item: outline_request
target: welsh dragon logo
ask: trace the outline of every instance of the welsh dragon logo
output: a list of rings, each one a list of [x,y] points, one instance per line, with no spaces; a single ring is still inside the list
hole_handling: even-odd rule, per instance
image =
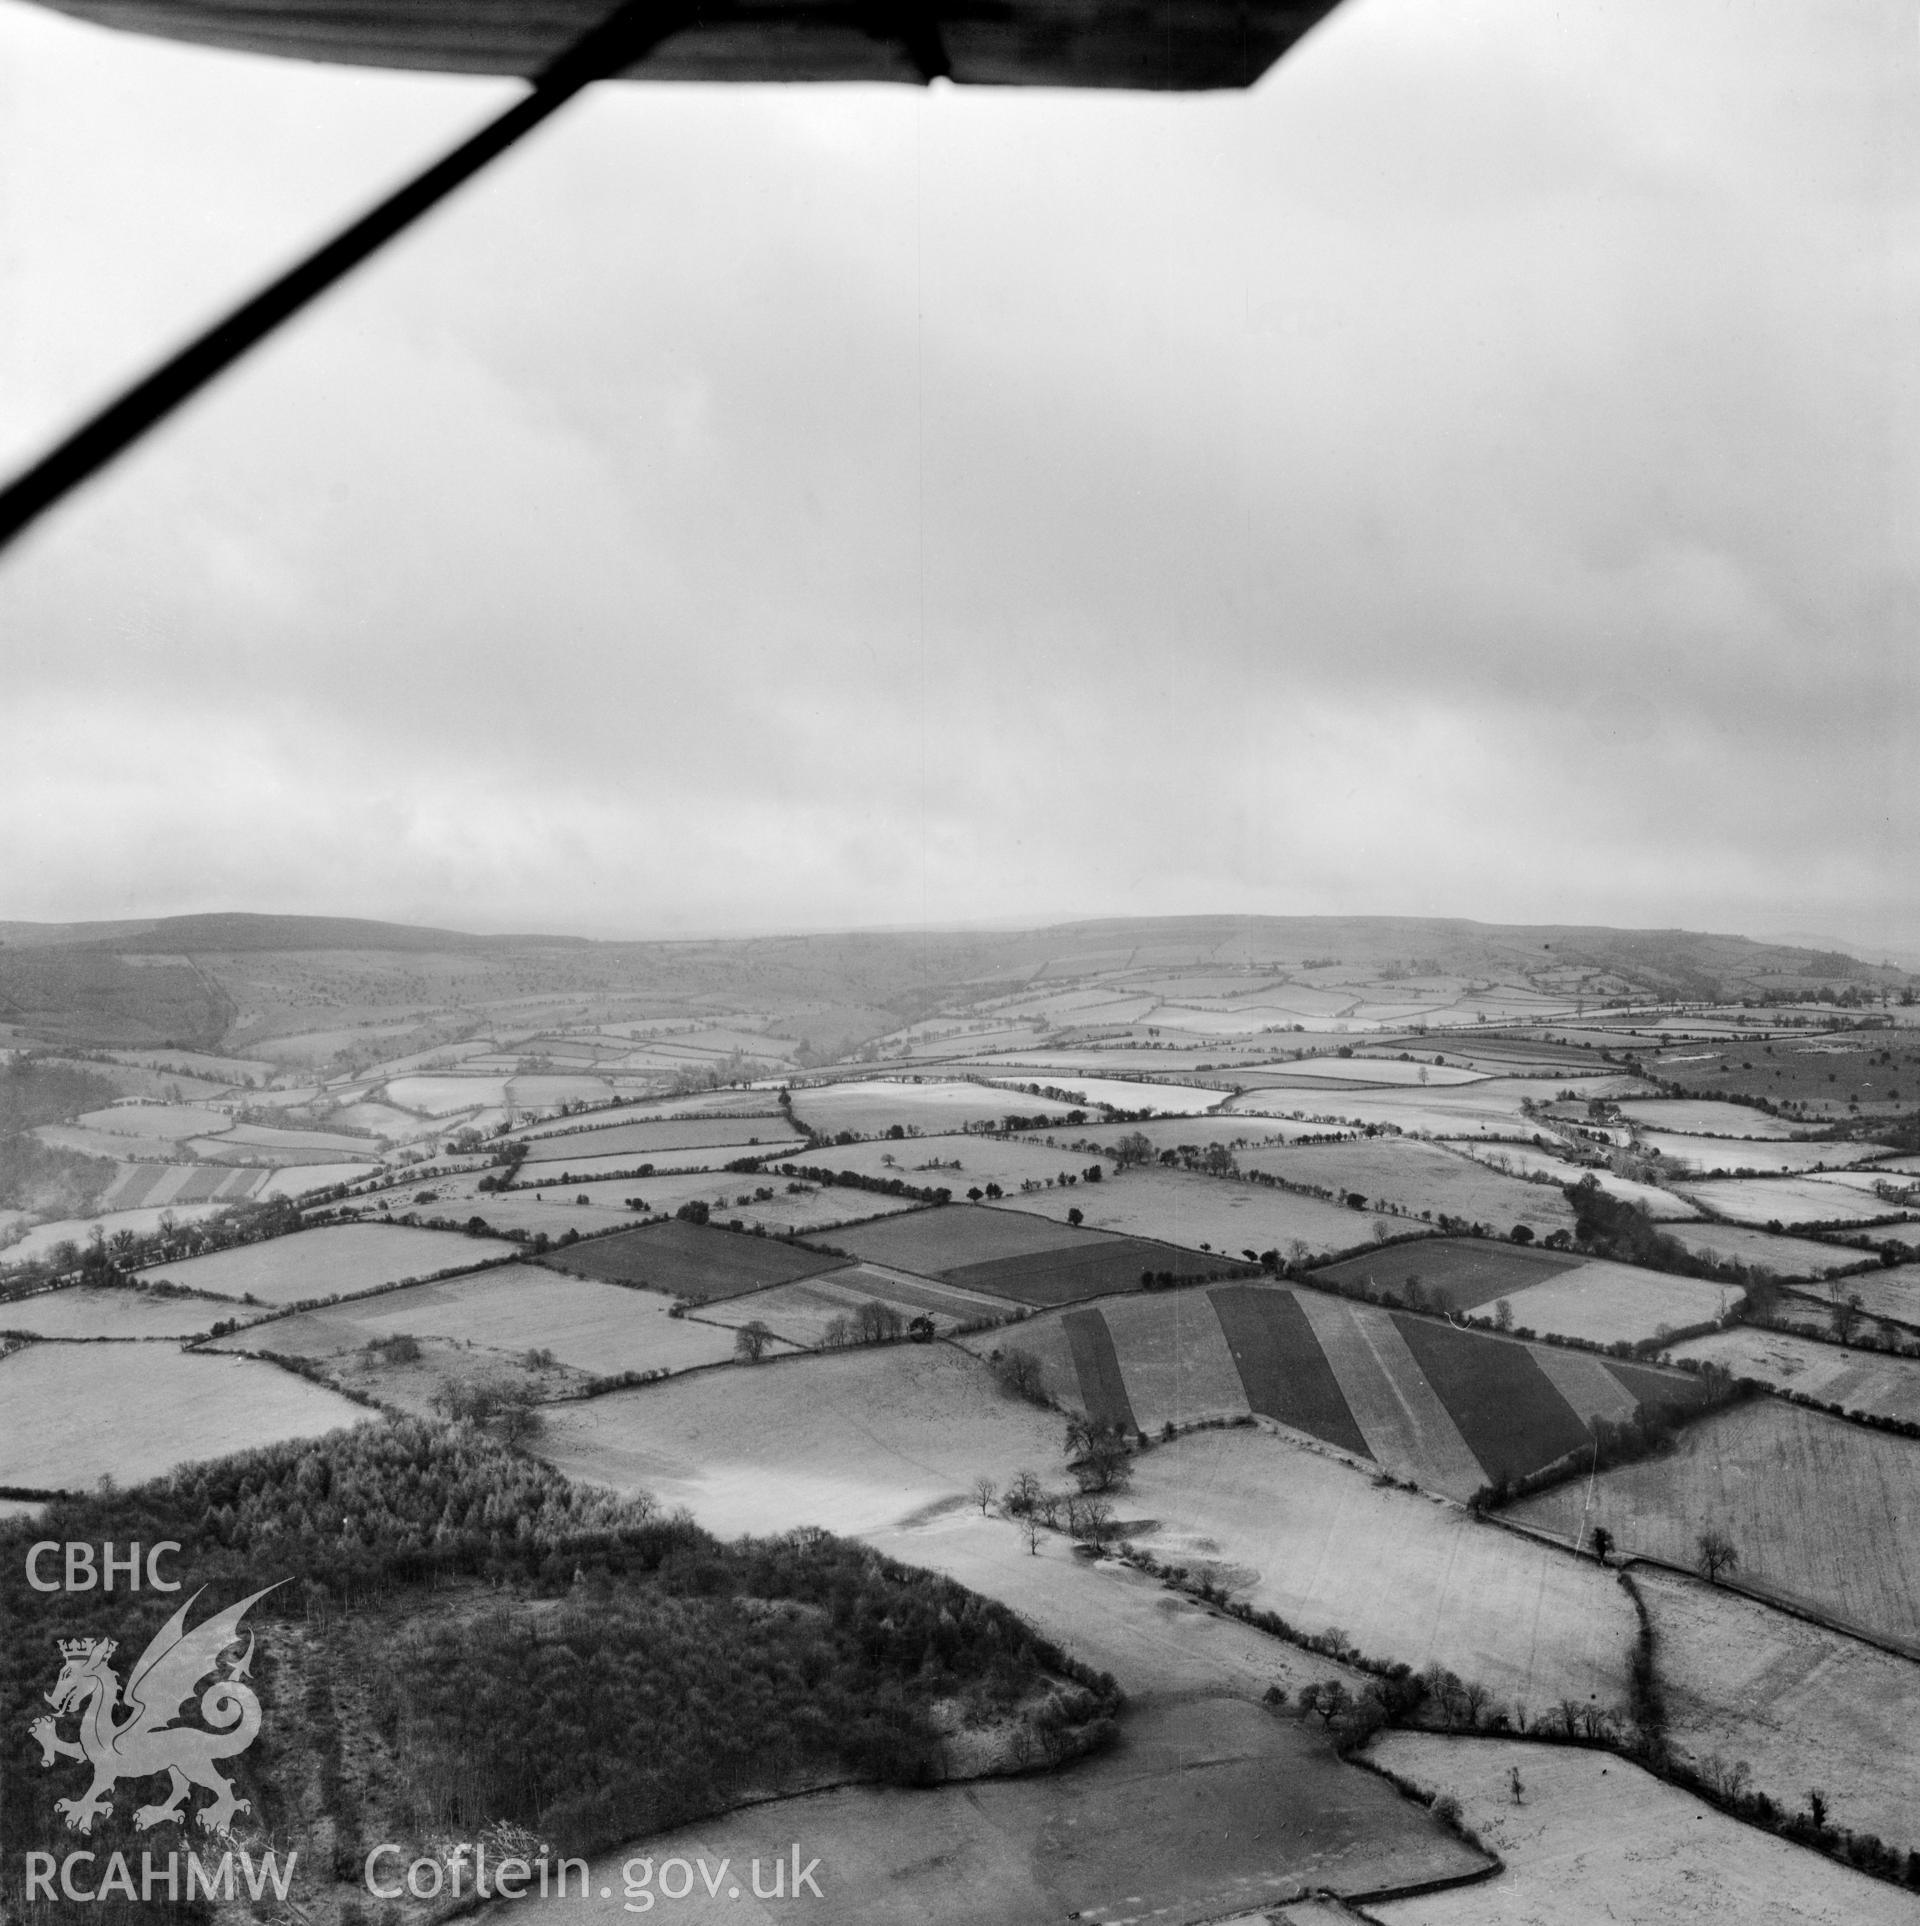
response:
[[[260,1731],[262,1706],[248,1682],[255,1641],[249,1631],[245,1653],[226,1659],[226,1670],[201,1693],[197,1709],[211,1730],[177,1722],[187,1700],[239,1641],[239,1623],[249,1608],[277,1586],[269,1586],[187,1630],[186,1617],[200,1591],[185,1601],[146,1646],[123,1688],[109,1661],[118,1647],[113,1639],[60,1640],[63,1666],[53,1689],[44,1695],[55,1714],[34,1719],[28,1730],[41,1746],[43,1768],[62,1758],[86,1761],[94,1777],[84,1795],[55,1802],[70,1829],[88,1834],[96,1818],[113,1810],[109,1794],[118,1781],[170,1774],[170,1791],[163,1800],[137,1808],[133,1824],[143,1830],[168,1820],[184,1823],[183,1808],[193,1786],[215,1794],[195,1815],[201,1827],[223,1836],[251,1802],[235,1799],[231,1782],[216,1771],[214,1762],[245,1752]],[[58,1720],[72,1712],[79,1720],[78,1742],[58,1736]]]

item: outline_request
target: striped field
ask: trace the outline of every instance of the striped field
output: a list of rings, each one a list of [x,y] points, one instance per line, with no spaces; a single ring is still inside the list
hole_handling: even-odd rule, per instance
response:
[[[970,1342],[982,1354],[1014,1344],[1039,1358],[1054,1396],[1090,1416],[1150,1433],[1255,1413],[1377,1464],[1385,1473],[1455,1497],[1538,1469],[1584,1447],[1595,1419],[1620,1422],[1643,1401],[1690,1403],[1699,1395],[1692,1379],[1680,1374],[1496,1336],[1311,1290],[1254,1282],[1132,1295],[1026,1320],[1015,1333],[984,1334]]]

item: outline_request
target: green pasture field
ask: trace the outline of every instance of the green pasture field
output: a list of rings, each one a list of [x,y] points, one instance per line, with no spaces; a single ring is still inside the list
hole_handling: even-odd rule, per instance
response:
[[[1868,1429],[1768,1398],[1712,1415],[1684,1431],[1673,1454],[1600,1474],[1588,1523],[1605,1523],[1621,1547],[1692,1567],[1702,1531],[1724,1530],[1740,1556],[1737,1577],[1780,1592],[1877,1633],[1920,1642],[1920,1442]],[[1522,1501],[1508,1515],[1573,1537],[1582,1527],[1585,1489],[1578,1483]]]
[[[141,1273],[146,1279],[166,1281],[200,1292],[280,1306],[335,1295],[351,1295],[456,1266],[477,1264],[514,1253],[515,1246],[502,1240],[391,1224],[353,1224],[325,1226],[153,1267]]]
[[[88,1492],[105,1476],[127,1485],[159,1476],[175,1466],[291,1438],[309,1437],[369,1418],[366,1409],[322,1387],[253,1359],[183,1352],[169,1342],[33,1343],[0,1360],[0,1485]]]
[[[666,1301],[654,1294],[534,1265],[510,1265],[469,1277],[427,1283],[281,1319],[219,1341],[216,1348],[327,1360],[353,1359],[372,1342],[401,1334],[448,1339],[514,1357],[535,1349],[551,1351],[559,1363],[593,1375],[683,1369],[732,1357],[732,1333],[690,1319],[669,1317]]]
[[[701,1304],[834,1269],[845,1260],[780,1241],[674,1219],[551,1252],[544,1261],[581,1277],[642,1286]]]
[[[1502,1174],[1456,1151],[1415,1139],[1386,1137],[1327,1144],[1305,1144],[1239,1153],[1240,1166],[1300,1183],[1365,1197],[1371,1209],[1390,1203],[1411,1216],[1452,1217],[1504,1232],[1521,1223],[1541,1237],[1574,1224],[1574,1212],[1557,1187]]]

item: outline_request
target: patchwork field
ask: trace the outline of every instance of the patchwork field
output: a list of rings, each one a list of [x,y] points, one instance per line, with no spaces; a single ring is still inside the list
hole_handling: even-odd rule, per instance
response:
[[[1238,1698],[1224,1696],[1149,1705],[1124,1717],[1121,1747],[1063,1772],[914,1791],[854,1788],[771,1802],[646,1842],[662,1873],[676,1859],[770,1868],[803,1839],[805,1859],[818,1859],[824,1906],[798,1909],[849,1926],[1025,1926],[1051,1919],[1115,1922],[1145,1916],[1172,1926],[1217,1918],[1256,1900],[1272,1904],[1314,1890],[1355,1893],[1469,1873],[1485,1862],[1375,1776],[1339,1764],[1316,1733]],[[520,1926],[571,1918],[606,1926],[627,1921],[623,1853],[591,1866],[587,1882],[604,1900],[520,1901],[501,1912]],[[695,1880],[691,1897],[670,1907],[676,1921],[762,1925],[793,1915],[795,1904],[709,1893]]]
[[[1744,1326],[1675,1346],[1674,1356],[1711,1361],[1739,1376],[1748,1376],[1850,1410],[1920,1422],[1920,1362],[1853,1350],[1772,1330]]]
[[[546,1262],[576,1275],[662,1291],[691,1302],[704,1303],[835,1269],[845,1260],[768,1238],[673,1219],[549,1253]]]
[[[711,1304],[699,1314],[707,1321],[735,1327],[757,1320],[792,1345],[815,1349],[825,1342],[829,1326],[874,1301],[893,1308],[905,1325],[925,1315],[942,1334],[958,1326],[1004,1322],[1016,1314],[1004,1299],[963,1291],[929,1279],[909,1276],[874,1265],[858,1264]]]
[[[0,1485],[88,1491],[104,1476],[126,1485],[156,1477],[182,1462],[209,1458],[285,1439],[313,1436],[368,1417],[364,1407],[270,1365],[243,1358],[185,1353],[166,1343],[43,1343],[30,1344],[0,1360]]]
[[[1242,1152],[1237,1156],[1241,1167],[1367,1199],[1372,1210],[1390,1204],[1411,1215],[1450,1216],[1504,1231],[1523,1223],[1539,1237],[1574,1224],[1574,1212],[1558,1189],[1508,1176],[1440,1145],[1407,1138],[1375,1138]]]
[[[170,1217],[177,1223],[192,1223],[216,1214],[224,1206],[208,1203],[174,1206],[147,1206],[101,1214],[97,1217],[60,1219],[35,1225],[0,1251],[0,1261],[11,1263],[48,1258],[63,1242],[83,1247],[97,1228],[108,1239],[123,1229],[145,1236],[161,1228],[163,1218]]]
[[[1148,1433],[1253,1411],[1456,1499],[1550,1463],[1583,1446],[1593,1418],[1624,1419],[1645,1395],[1691,1404],[1698,1387],[1685,1375],[1643,1371],[1587,1354],[1558,1352],[1274,1283],[1250,1283],[1138,1295],[1025,1322],[1015,1332],[982,1334],[966,1342],[980,1356],[1014,1344],[1041,1359],[1051,1394],[1083,1413]]]
[[[1464,1740],[1399,1731],[1375,1741],[1368,1755],[1427,1792],[1457,1798],[1466,1823],[1501,1859],[1504,1869],[1490,1881],[1402,1900],[1369,1901],[1367,1912],[1387,1926],[1533,1926],[1572,1918],[1577,1893],[1586,1918],[1631,1921],[1637,1926],[1786,1926],[1818,1921],[1824,1926],[1909,1926],[1920,1910],[1912,1896],[1780,1839],[1757,1832],[1626,1761],[1590,1751],[1507,1740]],[[1524,1790],[1519,1804],[1512,1797],[1510,1775],[1518,1773]]]
[[[1769,1399],[1721,1412],[1685,1430],[1671,1455],[1600,1474],[1588,1521],[1612,1529],[1620,1546],[1692,1568],[1702,1531],[1724,1530],[1739,1554],[1738,1580],[1770,1588],[1870,1631],[1920,1645],[1920,1444]],[[1582,1528],[1586,1490],[1577,1484],[1524,1500],[1509,1515],[1571,1538]]]
[[[1866,1223],[1895,1214],[1893,1207],[1861,1193],[1813,1178],[1762,1177],[1682,1182],[1679,1192],[1714,1216],[1742,1224],[1766,1227],[1777,1223],[1783,1227],[1822,1223]]]
[[[870,1536],[897,1555],[936,1566],[1028,1609],[1022,1582],[1058,1581],[1058,1549],[1030,1560],[1013,1525],[967,1517],[969,1487],[984,1472],[1004,1487],[1022,1465],[1061,1481],[1059,1417],[1001,1395],[987,1371],[955,1347],[899,1345],[672,1380],[553,1409],[542,1453],[566,1472],[625,1490],[646,1489],[723,1535],[787,1530],[801,1523]],[[1137,1541],[1163,1559],[1217,1572],[1244,1595],[1309,1627],[1342,1625],[1361,1649],[1423,1666],[1430,1658],[1540,1709],[1568,1694],[1620,1703],[1635,1620],[1622,1591],[1602,1568],[1406,1492],[1375,1487],[1366,1474],[1259,1430],[1198,1432],[1140,1456],[1122,1506],[1126,1517],[1159,1521]],[[1181,1667],[1185,1614],[1163,1636],[1133,1650]],[[1101,1623],[1091,1616],[1080,1639],[1067,1619],[1066,1642],[1084,1656]],[[1276,1669],[1290,1662],[1289,1648],[1271,1646]]]
[[[280,1306],[338,1294],[349,1295],[455,1266],[476,1264],[511,1255],[516,1247],[502,1240],[388,1224],[345,1224],[325,1226],[154,1267],[141,1275],[200,1292]]]
[[[400,1334],[448,1339],[512,1356],[540,1348],[564,1365],[596,1376],[655,1370],[675,1371],[732,1358],[733,1334],[709,1324],[669,1316],[667,1302],[655,1294],[531,1265],[510,1265],[469,1277],[422,1284],[275,1320],[219,1341],[215,1348],[335,1361],[362,1352],[370,1342]]]
[[[252,1168],[207,1169],[189,1164],[136,1163],[124,1165],[98,1201],[103,1213],[180,1201],[231,1201],[256,1195],[268,1183],[268,1173]]]
[[[194,1296],[163,1296],[126,1288],[98,1289],[74,1286],[0,1303],[0,1330],[26,1331],[41,1337],[65,1339],[114,1338],[118,1339],[181,1338],[205,1333],[216,1322],[257,1315],[222,1299]]]
[[[1290,1251],[1297,1242],[1311,1255],[1349,1248],[1369,1235],[1370,1219],[1332,1204],[1269,1187],[1157,1167],[1133,1170],[1101,1185],[1026,1194],[1007,1201],[1022,1212],[1064,1219],[1069,1209],[1080,1208],[1088,1227],[1241,1257],[1246,1249]],[[1396,1231],[1417,1228],[1397,1219],[1391,1221]]]

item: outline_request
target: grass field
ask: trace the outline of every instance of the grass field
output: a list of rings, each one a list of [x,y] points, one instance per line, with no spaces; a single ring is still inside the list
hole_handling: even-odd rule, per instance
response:
[[[363,1407],[273,1366],[248,1359],[184,1353],[167,1343],[69,1344],[51,1342],[32,1344],[0,1360],[0,1484],[77,1491],[91,1490],[102,1476],[130,1485],[160,1475],[179,1463],[213,1457],[289,1438],[311,1437],[370,1416]]]
[[[830,1136],[846,1129],[862,1136],[883,1133],[895,1124],[933,1134],[955,1131],[965,1125],[998,1120],[1009,1114],[1065,1119],[1075,1106],[967,1081],[910,1082],[872,1079],[796,1089],[791,1100],[799,1121]]]
[[[363,1351],[370,1342],[398,1334],[449,1339],[513,1357],[536,1348],[551,1351],[559,1363],[595,1375],[683,1369],[732,1357],[733,1333],[689,1319],[669,1317],[667,1302],[657,1295],[531,1265],[512,1265],[469,1277],[424,1284],[278,1320],[220,1341],[220,1350],[258,1350],[319,1360],[348,1358]]]
[[[1513,1294],[1509,1300],[1514,1324],[1523,1329],[1603,1343],[1643,1340],[1720,1317],[1740,1300],[1739,1286],[1650,1271],[1606,1260],[1581,1264]]]
[[[1016,1109],[1035,1100],[1018,1092],[1017,1083],[1033,1082],[1070,1092],[1075,1101],[1105,1109],[1198,1115],[1218,1108],[1230,1093],[1226,1089],[1083,1075],[1065,1070],[1027,1076],[996,1074],[995,1081],[1008,1089],[1015,1099],[1008,1107]]]
[[[1023,1182],[1057,1183],[1064,1174],[1079,1179],[1090,1165],[1098,1165],[1105,1175],[1112,1175],[1112,1160],[1064,1148],[1066,1140],[1082,1133],[1067,1126],[1054,1146],[1036,1137],[1001,1138],[971,1134],[928,1136],[906,1142],[883,1139],[795,1154],[795,1162],[886,1179],[898,1178],[916,1186],[948,1187],[959,1199],[971,1188],[994,1182],[1015,1194]],[[1109,1139],[1121,1133],[1109,1126],[1103,1133]]]
[[[635,1161],[647,1161],[656,1153],[679,1149],[711,1149],[738,1146],[730,1155],[742,1155],[751,1147],[792,1142],[795,1134],[781,1117],[619,1121],[591,1129],[574,1128],[562,1134],[534,1134],[527,1136],[529,1166],[587,1158],[620,1156]]]
[[[1414,1244],[1400,1244],[1315,1270],[1315,1283],[1337,1287],[1353,1282],[1369,1282],[1383,1294],[1405,1295],[1410,1280],[1418,1284],[1422,1302],[1454,1312],[1475,1309],[1557,1277],[1587,1262],[1578,1257],[1484,1240],[1437,1239]]]
[[[1294,1292],[1251,1286],[1222,1286],[1207,1294],[1250,1409],[1364,1457],[1372,1456],[1339,1382]]]
[[[1369,1901],[1367,1913],[1387,1926],[1533,1926],[1577,1919],[1631,1921],[1636,1926],[1813,1926],[1910,1926],[1918,1910],[1912,1896],[1740,1823],[1627,1761],[1594,1752],[1514,1741],[1449,1739],[1432,1733],[1395,1732],[1375,1741],[1368,1756],[1430,1793],[1451,1795],[1460,1802],[1465,1822],[1504,1863],[1493,1880],[1403,1900]],[[1521,1804],[1512,1799],[1509,1774],[1517,1771],[1524,1787]]]
[[[1802,1807],[1810,1784],[1827,1790],[1837,1822],[1910,1848],[1920,1845],[1920,1816],[1916,1814],[1911,1788],[1920,1781],[1920,1665],[1718,1587],[1642,1566],[1636,1579],[1654,1622],[1672,1739],[1697,1759],[1748,1760],[1756,1783],[1790,1810]]]
[[[1505,1232],[1524,1223],[1539,1237],[1574,1224],[1574,1212],[1558,1189],[1509,1176],[1441,1145],[1405,1138],[1361,1138],[1333,1144],[1311,1144],[1239,1153],[1242,1168],[1270,1173],[1290,1182],[1320,1186],[1342,1194],[1358,1193],[1375,1209],[1389,1202],[1410,1215],[1450,1216]]]
[[[1394,1475],[1462,1499],[1486,1483],[1539,1468],[1581,1447],[1596,1416],[1619,1422],[1644,1398],[1686,1404],[1698,1399],[1697,1383],[1688,1376],[1500,1338],[1275,1283],[1258,1282],[1110,1299],[1077,1315],[1079,1339],[1068,1321],[1044,1316],[968,1342],[980,1354],[1014,1343],[1042,1359],[1052,1393],[1080,1412],[1116,1414],[1123,1402],[1150,1436],[1163,1427],[1254,1412],[1379,1464]],[[1110,1382],[1093,1344],[1096,1319],[1111,1337],[1118,1382]]]
[[[1024,1465],[1057,1484],[1062,1476],[1059,1417],[1002,1396],[986,1370],[952,1347],[902,1345],[677,1379],[552,1410],[544,1453],[564,1471],[623,1489],[646,1489],[724,1535],[810,1524],[873,1537],[894,1554],[949,1571],[1029,1611],[1027,1587],[1063,1583],[1057,1549],[1030,1560],[1012,1525],[970,1514],[966,1495],[977,1474],[1006,1482]],[[1421,1665],[1431,1658],[1541,1709],[1567,1694],[1621,1702],[1634,1619],[1623,1593],[1603,1569],[1404,1491],[1376,1489],[1364,1473],[1259,1430],[1198,1432],[1137,1458],[1122,1515],[1160,1522],[1138,1542],[1173,1562],[1230,1566],[1254,1573],[1242,1593],[1310,1628],[1341,1625],[1363,1650]],[[1199,1683],[1187,1654],[1193,1620],[1182,1616],[1155,1634],[1153,1612],[1128,1619],[1122,1681]],[[1058,1622],[1067,1645],[1086,1656],[1101,1634],[1099,1587],[1066,1595],[1090,1601],[1083,1631],[1073,1609]],[[1268,1644],[1276,1669],[1292,1661],[1289,1648]]]
[[[1870,1316],[1891,1319],[1902,1324],[1920,1326],[1920,1265],[1903,1264],[1890,1268],[1859,1273],[1841,1281],[1842,1295],[1859,1294],[1865,1312]],[[1806,1294],[1809,1300],[1824,1306],[1827,1302],[1827,1287]]]
[[[918,1316],[927,1316],[942,1333],[961,1325],[1003,1321],[1014,1313],[1003,1300],[958,1290],[933,1280],[908,1276],[874,1265],[856,1264],[712,1304],[700,1313],[706,1320],[735,1327],[757,1319],[788,1342],[811,1348],[823,1344],[829,1325],[872,1301],[893,1307],[907,1324]]]
[[[1038,1308],[1141,1288],[1145,1274],[1180,1279],[1213,1275],[1225,1267],[1221,1258],[1150,1241],[1076,1232],[1083,1241],[1030,1254],[953,1267],[940,1274],[948,1282]]]
[[[648,1287],[700,1304],[837,1268],[844,1260],[770,1239],[673,1219],[551,1253],[546,1261],[574,1275]]]
[[[1662,1229],[1697,1255],[1705,1255],[1767,1268],[1780,1277],[1819,1276],[1858,1262],[1861,1254],[1802,1238],[1794,1238],[1737,1225],[1706,1223],[1662,1225]]]
[[[1713,1361],[1739,1376],[1752,1377],[1847,1409],[1920,1422],[1920,1362],[1853,1350],[1776,1331],[1743,1326],[1676,1346],[1674,1356]]]
[[[1632,1099],[1619,1104],[1621,1115],[1650,1130],[1733,1139],[1788,1139],[1802,1126],[1747,1106],[1712,1100],[1674,1099]]]
[[[542,1453],[563,1471],[626,1489],[652,1490],[666,1505],[688,1504],[703,1524],[722,1534],[783,1531],[805,1523],[856,1534],[881,1530],[943,1505],[963,1503],[975,1476],[989,1473],[1004,1485],[1021,1464],[1054,1473],[1059,1463],[1061,1424],[1057,1414],[1006,1398],[985,1368],[953,1347],[900,1345],[767,1363],[753,1369],[668,1381],[554,1411]]]
[[[61,1219],[35,1225],[20,1238],[0,1249],[0,1262],[15,1263],[47,1257],[61,1243],[70,1242],[83,1247],[97,1227],[103,1236],[110,1238],[122,1229],[146,1236],[160,1228],[162,1218],[170,1214],[178,1223],[191,1223],[213,1215],[221,1206],[211,1203],[173,1207],[154,1205],[103,1213],[95,1217]]]
[[[1817,1223],[1867,1223],[1893,1214],[1894,1207],[1844,1186],[1809,1177],[1756,1178],[1682,1181],[1681,1193],[1715,1216],[1741,1223],[1765,1227],[1776,1222],[1784,1228]]]
[[[1469,1155],[1496,1170],[1523,1176],[1539,1173],[1561,1186],[1578,1182],[1589,1175],[1610,1194],[1644,1208],[1650,1216],[1662,1220],[1682,1220],[1698,1217],[1697,1208],[1675,1193],[1656,1185],[1620,1177],[1605,1168],[1592,1168],[1529,1145],[1464,1140],[1453,1146],[1459,1154]]]
[[[1312,1889],[1359,1892],[1469,1872],[1484,1862],[1381,1780],[1337,1761],[1316,1733],[1232,1696],[1144,1706],[1124,1719],[1122,1746],[1069,1771],[915,1791],[851,1788],[760,1805],[647,1841],[656,1863],[727,1860],[749,1886],[747,1867],[789,1858],[796,1837],[819,1864],[823,1906],[710,1896],[696,1879],[691,1897],[662,1910],[692,1926],[757,1926],[792,1915],[829,1918],[843,1926],[1025,1926],[1057,1918],[1109,1923],[1142,1916],[1170,1926],[1218,1918],[1255,1898],[1272,1904]],[[611,1896],[598,1901],[526,1901],[504,1908],[503,1917],[519,1922],[578,1919],[595,1926],[623,1923],[623,1854],[590,1868],[588,1885]]]
[[[1769,1176],[1848,1167],[1874,1154],[1875,1146],[1854,1143],[1828,1144],[1740,1140],[1646,1130],[1639,1140],[1647,1150],[1657,1150],[1664,1163],[1696,1176],[1731,1176],[1743,1172]]]
[[[1634,1619],[1625,1595],[1601,1567],[1474,1520],[1457,1507],[1373,1484],[1366,1473],[1261,1429],[1195,1432],[1138,1459],[1125,1511],[1160,1522],[1138,1542],[1169,1563],[1215,1564],[1243,1574],[1238,1594],[1309,1629],[1340,1626],[1361,1650],[1421,1667],[1431,1660],[1487,1685],[1500,1701],[1543,1711],[1563,1696],[1621,1704]]]
[[[205,1333],[214,1323],[235,1317],[237,1308],[242,1318],[260,1315],[219,1299],[203,1297],[163,1297],[132,1289],[69,1287],[14,1301],[0,1301],[0,1329],[24,1331],[48,1338],[179,1338]]]
[[[835,1235],[834,1243],[859,1258],[931,1276],[943,1276],[966,1267],[1089,1246],[1107,1240],[1025,1210],[1004,1210],[961,1204],[903,1214]]]
[[[530,1161],[521,1167],[516,1187],[550,1188],[554,1185],[614,1177],[648,1163],[656,1173],[717,1170],[743,1157],[804,1158],[804,1141],[787,1135],[766,1139],[755,1145],[741,1144],[591,1154],[596,1133],[560,1140],[572,1148],[564,1157],[556,1152],[543,1161]]]
[[[80,1115],[76,1122],[82,1127],[113,1135],[178,1140],[228,1131],[233,1120],[224,1112],[191,1105],[128,1103]]]
[[[1007,1201],[1021,1211],[1063,1219],[1071,1208],[1082,1210],[1086,1226],[1193,1248],[1207,1247],[1237,1258],[1247,1249],[1288,1251],[1297,1240],[1313,1254],[1349,1247],[1368,1236],[1370,1219],[1326,1202],[1277,1189],[1157,1167],[1138,1170],[1099,1185],[1028,1194]],[[1395,1229],[1414,1228],[1394,1219]]]
[[[1591,1518],[1608,1526],[1622,1547],[1692,1567],[1700,1532],[1723,1529],[1740,1553],[1739,1578],[1775,1588],[1847,1621],[1901,1639],[1920,1640],[1920,1443],[1868,1430],[1770,1399],[1711,1416],[1683,1432],[1673,1455],[1603,1473],[1595,1485]],[[1571,1537],[1581,1528],[1585,1489],[1577,1484],[1522,1501],[1510,1515]]]
[[[348,1295],[458,1265],[474,1264],[511,1254],[515,1247],[501,1240],[387,1224],[356,1224],[327,1226],[151,1268],[142,1275],[215,1295],[281,1306],[337,1294]]]

